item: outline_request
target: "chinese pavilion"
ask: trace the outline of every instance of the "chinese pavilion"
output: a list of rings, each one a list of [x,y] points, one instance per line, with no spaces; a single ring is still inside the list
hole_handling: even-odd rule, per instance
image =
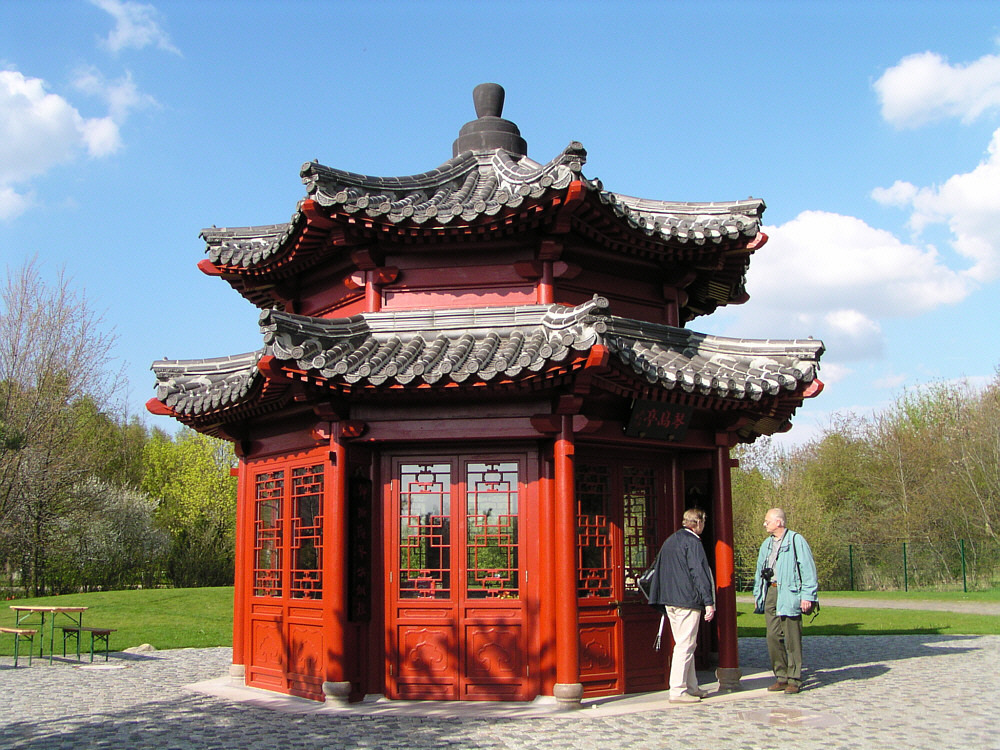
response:
[[[724,690],[739,687],[730,477],[730,447],[787,429],[795,409],[823,388],[817,374],[822,342],[731,339],[695,333],[686,324],[722,305],[742,303],[750,255],[764,244],[761,199],[710,203],[665,202],[616,194],[582,173],[586,152],[576,141],[545,165],[531,159],[516,124],[502,118],[503,88],[485,83],[473,92],[478,118],[462,127],[449,160],[424,174],[376,178],[307,162],[300,171],[307,192],[287,224],[202,230],[208,257],[198,265],[261,308],[262,349],[245,354],[202,360],[162,360],[153,365],[159,388],[147,409],[234,443],[239,457],[233,675],[251,686],[322,700],[349,701],[374,693],[400,699],[525,700],[553,694],[561,707],[577,707],[583,697],[664,689],[670,649],[652,649],[660,618],[639,593],[635,582],[688,506],[699,505],[710,513],[704,539],[717,576],[718,615],[703,637]]]

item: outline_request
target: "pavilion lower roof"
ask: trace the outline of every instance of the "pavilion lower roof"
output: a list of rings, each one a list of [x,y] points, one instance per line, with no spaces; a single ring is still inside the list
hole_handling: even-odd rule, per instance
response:
[[[804,397],[802,392],[815,380],[824,344],[814,340],[766,341],[718,337],[610,315],[603,297],[574,307],[537,305],[359,314],[345,319],[319,319],[265,309],[260,316],[265,346],[260,351],[232,357],[202,360],[165,360],[152,365],[158,381],[156,400],[170,413],[185,422],[261,406],[267,380],[259,365],[265,356],[291,376],[347,394],[367,391],[436,389],[547,381],[566,374],[572,362],[578,363],[596,346],[607,347],[616,372],[668,392],[707,397],[748,411],[774,417],[773,431],[781,427]],[[785,402],[779,413],[774,411],[775,398]]]

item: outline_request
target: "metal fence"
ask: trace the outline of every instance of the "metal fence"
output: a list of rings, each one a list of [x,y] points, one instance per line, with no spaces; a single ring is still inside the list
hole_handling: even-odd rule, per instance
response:
[[[820,589],[830,591],[949,590],[966,592],[1000,587],[1000,543],[995,540],[963,540],[951,542],[912,542],[845,544],[832,549],[814,548],[820,573]],[[756,549],[736,551],[736,584],[739,591],[752,591],[757,553]]]

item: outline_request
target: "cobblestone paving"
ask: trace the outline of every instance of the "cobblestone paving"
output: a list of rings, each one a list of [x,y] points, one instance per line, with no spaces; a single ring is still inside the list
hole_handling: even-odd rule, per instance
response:
[[[384,749],[465,748],[560,748],[589,750],[666,748],[775,749],[793,745],[799,748],[1000,748],[1000,636],[910,636],[806,637],[807,685],[800,695],[770,694],[757,689],[688,706],[668,705],[660,693],[630,712],[609,713],[602,707],[530,718],[485,717],[472,706],[466,715],[449,718],[355,711],[292,713],[192,692],[187,686],[227,674],[230,649],[186,649],[141,655],[115,654],[107,665],[35,662],[32,667],[13,669],[10,658],[0,659],[0,748],[7,750],[77,750],[81,748],[113,748],[117,750],[259,750],[361,748]],[[763,639],[740,639],[742,666],[756,687],[765,684],[766,656]]]

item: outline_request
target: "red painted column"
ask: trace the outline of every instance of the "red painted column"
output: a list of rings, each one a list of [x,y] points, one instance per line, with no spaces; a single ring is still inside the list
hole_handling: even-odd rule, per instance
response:
[[[549,260],[542,260],[542,275],[538,282],[537,293],[537,300],[539,304],[553,304],[554,298],[553,261]]]
[[[560,432],[555,443],[554,469],[555,491],[554,528],[556,628],[556,683],[553,691],[560,709],[580,708],[583,690],[579,675],[579,630],[577,596],[576,541],[576,512],[574,466],[575,446],[571,415],[563,414],[561,418]]]
[[[330,466],[327,476],[331,484],[325,493],[323,539],[324,601],[324,634],[327,657],[325,680],[322,687],[327,702],[347,704],[351,687],[345,673],[347,599],[346,595],[347,555],[347,504],[348,500],[347,481],[347,453],[343,438],[342,422],[334,421],[330,423]]]
[[[249,616],[247,604],[253,583],[252,564],[248,562],[252,559],[254,543],[252,534],[248,533],[248,525],[252,523],[252,511],[254,504],[252,493],[253,484],[249,476],[249,470],[245,461],[241,458],[239,463],[236,513],[235,539],[233,646],[232,663],[230,669],[230,676],[233,682],[241,685],[245,683],[245,669],[246,661],[245,650],[246,626]]]
[[[365,285],[366,307],[366,312],[379,312],[381,308],[381,292],[378,284],[376,280],[376,274],[372,271],[365,271],[366,282]]]
[[[722,691],[740,690],[740,679],[742,675],[739,665],[734,568],[734,532],[728,435],[722,433],[717,436],[717,443],[713,457],[713,526],[715,533],[715,567],[717,608],[716,619],[719,637],[719,664],[717,673]]]

